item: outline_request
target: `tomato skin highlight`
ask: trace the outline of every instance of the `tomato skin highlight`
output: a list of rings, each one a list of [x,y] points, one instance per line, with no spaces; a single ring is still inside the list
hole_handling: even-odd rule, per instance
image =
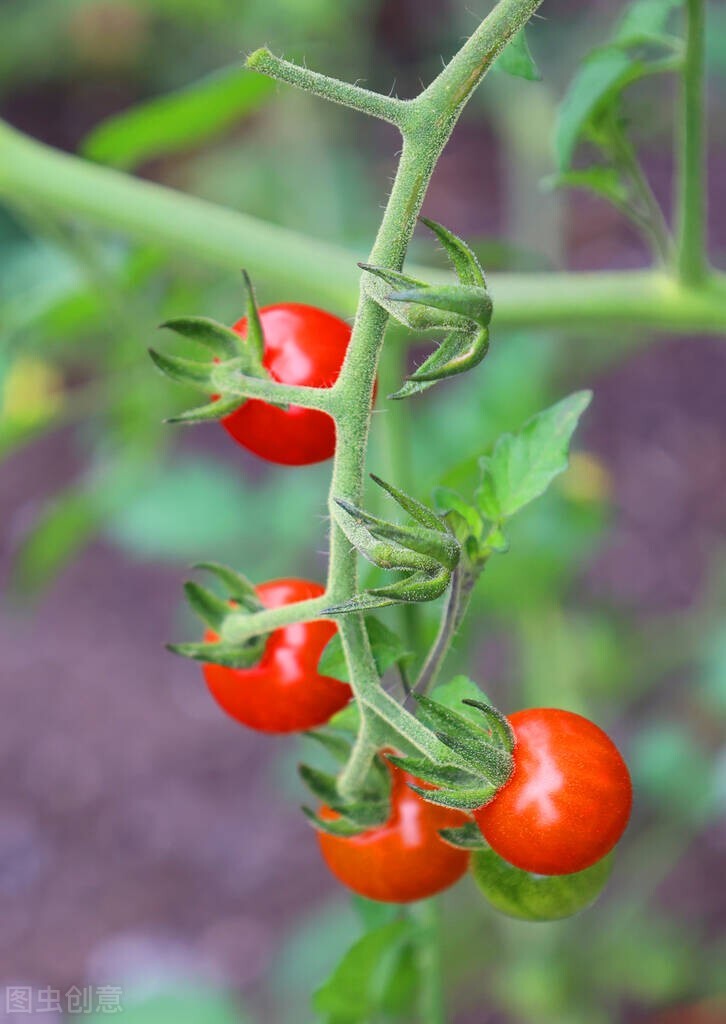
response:
[[[263,363],[273,379],[281,383],[322,388],[331,387],[337,379],[344,361],[351,335],[351,327],[338,317],[311,306],[287,303],[264,307],[259,311],[265,342]],[[220,420],[226,431],[242,446],[267,461],[287,465],[308,465],[329,459],[335,453],[335,421],[325,412],[292,406],[284,410],[258,399],[248,399],[234,412]],[[247,320],[243,317],[232,328],[244,337],[247,332]]]
[[[582,871],[603,858],[618,842],[628,822],[632,803],[632,785],[626,764],[610,738],[597,726],[582,716],[564,710],[544,708],[520,711],[508,717],[515,734],[514,769],[509,780],[489,803],[473,812],[484,838],[503,859],[523,870],[545,875],[563,875]]]
[[[491,849],[473,852],[471,866],[476,884],[489,903],[498,911],[516,919],[534,922],[545,922],[567,918],[585,909],[597,900],[611,874],[613,857],[609,855],[582,871],[566,875],[545,875],[526,872],[505,861]]]
[[[458,827],[470,820],[464,812],[428,803],[408,787],[408,782],[424,785],[410,775],[389,764],[392,777],[391,814],[387,822],[357,836],[345,838],[319,831],[318,837],[323,857],[332,874],[348,888],[369,899],[383,902],[406,903],[427,898],[451,886],[466,873],[471,855],[468,850],[454,848],[443,841],[437,832],[442,829]],[[334,820],[338,814],[324,806],[319,815],[324,819]]]
[[[286,733],[306,730],[324,724],[349,702],[353,692],[347,684],[331,677],[322,676],[316,671],[320,655],[338,627],[327,619],[285,626],[270,634],[260,662],[251,668],[236,669],[209,663],[202,668],[210,691],[223,710],[237,721],[255,730],[271,733]],[[325,590],[319,584],[297,579],[281,579],[261,584],[255,588],[264,608],[273,608],[320,596]],[[205,641],[214,642],[220,638],[212,631],[207,631]]]

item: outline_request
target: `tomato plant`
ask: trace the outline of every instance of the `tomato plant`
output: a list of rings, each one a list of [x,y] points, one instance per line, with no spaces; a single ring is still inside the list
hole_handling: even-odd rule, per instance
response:
[[[407,903],[427,898],[451,886],[463,876],[469,865],[469,852],[446,844],[439,835],[440,829],[455,828],[465,823],[468,818],[461,812],[429,803],[408,786],[418,781],[391,765],[390,817],[384,823],[352,837],[336,836],[320,830],[318,837],[322,854],[329,868],[339,881],[358,894],[382,902]],[[338,820],[339,814],[323,806],[320,817],[324,820]]]
[[[329,388],[337,379],[344,360],[350,338],[350,326],[339,318],[318,308],[301,304],[284,303],[261,308],[259,314],[264,340],[263,364],[273,380],[286,384],[301,385],[318,388]],[[335,450],[335,423],[327,413],[294,405],[284,408],[256,399],[250,399],[220,421],[225,429],[239,444],[267,461],[287,465],[308,465],[332,458]],[[247,335],[247,317],[236,322],[233,329],[243,337]]]
[[[601,729],[582,716],[558,709],[540,708],[520,711],[508,717],[515,739],[512,777],[488,804],[475,811],[475,817],[485,839],[502,858],[523,870],[548,875],[565,875],[583,871],[605,856],[619,840],[628,822],[632,800],[632,787],[627,767],[615,745]]]
[[[0,187],[23,200],[88,211],[107,226],[129,220],[140,237],[200,248],[229,268],[243,251],[253,271],[286,286],[304,281],[343,315],[357,309],[352,323],[313,306],[285,303],[258,309],[249,277],[247,314],[231,328],[206,317],[175,317],[164,325],[211,352],[206,362],[152,351],[160,371],[207,396],[207,404],[172,417],[181,422],[218,420],[238,443],[269,462],[293,467],[333,459],[325,516],[330,541],[325,586],[289,578],[252,587],[231,568],[212,566],[227,594],[187,583],[190,605],[209,627],[203,643],[173,645],[176,652],[202,662],[208,686],[223,710],[257,731],[312,733],[338,764],[334,774],[303,764],[300,775],[323,805],[319,815],[306,809],[331,872],[354,892],[385,903],[421,900],[454,884],[472,859],[479,887],[497,909],[531,920],[550,920],[579,910],[597,896],[609,870],[609,859],[628,822],[632,796],[627,766],[611,739],[587,718],[554,708],[535,708],[506,716],[466,677],[434,690],[485,567],[518,539],[510,523],[566,469],[571,438],[593,395],[585,389],[566,396],[503,436],[482,438],[480,451],[456,452],[457,465],[423,474],[434,490],[428,497],[410,464],[403,432],[389,426],[382,459],[398,479],[373,481],[398,508],[397,518],[369,504],[365,473],[376,381],[390,319],[398,322],[387,343],[402,348],[384,367],[393,387],[387,412],[416,401],[429,410],[427,391],[480,366],[490,352],[490,330],[508,326],[571,327],[574,321],[606,331],[641,325],[657,330],[724,328],[726,277],[707,264],[703,191],[703,0],[687,0],[683,41],[668,31],[677,3],[635,2],[608,44],[591,54],[561,109],[556,135],[557,186],[581,186],[610,201],[642,234],[653,254],[653,266],[634,273],[486,276],[476,247],[420,212],[432,174],[465,104],[493,64],[533,81],[538,75],[523,32],[540,0],[501,0],[433,81],[411,100],[367,90],[290,63],[261,48],[248,56],[247,69],[384,121],[401,134],[400,161],[370,253],[358,277],[353,254],[242,218],[214,217],[211,209],[39,149],[2,127],[3,159]],[[621,95],[632,81],[677,72],[681,88],[676,229],[672,231],[626,134]],[[407,265],[407,251],[419,218],[434,235],[450,263],[449,273]],[[435,341],[421,365],[410,367],[403,337]],[[321,672],[320,660],[332,640],[345,680]],[[438,431],[411,414],[413,429],[458,448],[443,425]],[[583,168],[574,160],[579,143],[586,141],[602,162]],[[375,617],[397,607],[403,641]],[[434,977],[425,1019],[443,1018]],[[435,628],[423,621],[419,606],[440,600]],[[389,751],[386,784],[379,787],[381,751]],[[437,942],[430,924],[422,929],[430,956]],[[367,577],[360,574],[359,555],[376,567]],[[424,984],[439,968],[420,971]],[[100,199],[84,186],[97,183]]]
[[[267,640],[260,661],[250,668],[232,668],[212,663],[205,664],[203,670],[206,681],[214,698],[227,714],[246,726],[264,732],[281,733],[307,730],[325,723],[351,699],[350,686],[336,679],[317,674],[317,666],[321,653],[335,632],[335,625],[329,621],[313,621],[302,624],[291,624],[274,631]],[[325,589],[318,584],[298,579],[282,579],[261,584],[255,589],[263,606],[269,609],[278,608],[321,595]],[[220,639],[211,629],[204,639],[213,645]]]

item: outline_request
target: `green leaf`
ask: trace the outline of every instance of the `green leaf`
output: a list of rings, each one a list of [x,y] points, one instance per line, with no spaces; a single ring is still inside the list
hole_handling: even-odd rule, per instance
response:
[[[148,160],[176,153],[206,141],[225,130],[237,121],[257,110],[274,90],[274,83],[262,76],[250,74],[240,67],[234,66],[214,73],[176,92],[155,98],[102,122],[82,141],[81,152],[88,158],[129,170]]]
[[[411,656],[398,636],[373,615],[369,615],[364,619],[378,673],[381,677],[394,665]],[[322,675],[349,682],[348,667],[343,651],[340,635],[337,631],[325,647],[318,664],[318,672]]]
[[[522,78],[531,81],[540,81],[542,76],[530,52],[524,27],[514,35],[497,59],[493,66],[513,76]]]
[[[458,675],[446,683],[436,686],[430,695],[432,700],[460,714],[478,726],[482,727],[482,714],[477,709],[463,703],[466,699],[488,703],[488,698],[474,681],[464,675]]]
[[[569,444],[580,417],[591,401],[592,394],[589,390],[575,393],[529,420],[517,435],[507,434],[498,440],[491,455],[481,460],[483,473],[481,486],[477,493],[477,501],[482,513],[494,522],[500,522],[512,516],[528,503],[543,494],[553,479],[567,468]]]
[[[588,122],[601,105],[607,103],[609,97],[618,91],[617,86],[630,69],[631,59],[622,49],[610,46],[594,51],[582,64],[571,83],[559,107],[555,141],[555,148],[559,170],[565,171],[569,166],[577,144]]]
[[[402,1013],[416,991],[417,972],[411,955],[415,930],[411,920],[401,920],[386,924],[367,933],[349,949],[331,977],[313,996],[313,1006],[327,1024],[369,1024],[385,1013]]]
[[[660,40],[665,32],[671,15],[674,9],[682,5],[682,0],[636,0],[624,13],[618,26],[615,37],[615,41],[622,45],[628,45],[650,39]]]
[[[582,170],[566,171],[560,174],[551,176],[543,181],[543,187],[552,189],[567,187],[581,189],[593,192],[607,199],[618,207],[629,200],[629,191],[616,168],[603,166],[593,166]]]

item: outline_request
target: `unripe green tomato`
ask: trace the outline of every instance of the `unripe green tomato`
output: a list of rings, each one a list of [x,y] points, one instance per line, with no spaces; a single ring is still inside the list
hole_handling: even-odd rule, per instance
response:
[[[491,848],[473,853],[471,868],[477,885],[490,904],[499,911],[514,918],[538,922],[552,921],[572,916],[595,902],[605,885],[612,869],[613,855],[609,855],[587,868],[574,874],[545,876],[524,871],[505,861]]]

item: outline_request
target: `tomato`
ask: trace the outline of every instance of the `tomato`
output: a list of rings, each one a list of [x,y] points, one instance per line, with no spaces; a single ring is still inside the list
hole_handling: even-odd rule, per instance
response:
[[[320,831],[318,835],[322,854],[331,872],[346,886],[364,897],[383,902],[406,903],[427,898],[451,886],[466,872],[470,857],[469,851],[456,848],[444,842],[438,834],[441,829],[461,826],[469,820],[463,812],[430,804],[408,787],[409,782],[421,783],[396,767],[388,765],[392,775],[391,812],[388,821],[357,836],[343,838]],[[322,818],[332,820],[339,816],[333,811],[324,806],[319,814]]]
[[[349,685],[333,678],[319,675],[317,669],[320,655],[337,628],[333,622],[321,620],[284,626],[270,634],[259,664],[249,668],[236,669],[209,663],[204,665],[204,676],[212,694],[223,709],[239,722],[259,731],[278,733],[302,731],[321,725],[348,703],[352,695]],[[297,579],[283,579],[265,583],[255,588],[264,608],[273,608],[320,596],[325,591],[319,584]],[[220,638],[210,630],[204,638],[212,643]]]
[[[542,922],[570,917],[589,906],[597,899],[605,885],[612,869],[612,856],[607,856],[585,870],[567,875],[541,875],[524,871],[505,861],[491,849],[474,852],[471,864],[472,872],[477,885],[490,904],[500,912],[519,919]]]
[[[490,802],[473,813],[486,842],[505,860],[526,871],[549,875],[569,874],[583,870],[604,857],[619,840],[628,822],[632,800],[632,787],[627,767],[617,748],[602,730],[584,717],[567,711],[546,708],[520,711],[508,717],[515,734],[514,769],[509,780]]]
[[[320,309],[300,304],[281,304],[261,308],[260,317],[265,341],[263,363],[273,379],[282,383],[323,388],[332,386],[339,375],[351,336],[351,328],[346,322]],[[221,420],[225,429],[239,444],[267,461],[288,465],[306,465],[329,459],[335,452],[335,422],[326,412],[293,406],[283,409],[257,399],[248,399],[235,411]],[[234,330],[245,337],[248,323],[245,317],[234,325]]]

